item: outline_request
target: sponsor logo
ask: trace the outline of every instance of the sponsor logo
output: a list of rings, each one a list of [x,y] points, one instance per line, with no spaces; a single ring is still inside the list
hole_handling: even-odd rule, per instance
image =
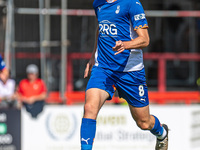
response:
[[[145,99],[143,98],[139,99],[142,101],[145,101]]]
[[[80,140],[86,142],[87,146],[88,145],[88,141],[91,139],[89,137],[87,140],[83,138]]]
[[[135,21],[141,20],[146,18],[144,13],[140,14],[134,16]]]
[[[138,2],[135,3],[141,6],[142,5]]]
[[[20,148],[21,139],[20,132],[20,113],[21,115],[20,111],[12,110],[5,110],[5,112],[0,111],[0,150],[19,150]],[[14,121],[14,126],[13,124]]]
[[[100,37],[101,36],[102,37],[113,36],[117,36],[117,31],[116,24],[114,23],[109,22],[108,20],[103,20],[105,21],[101,21],[99,24],[99,33],[101,33]]]
[[[77,121],[76,116],[72,113],[67,114],[65,113],[50,113],[47,117],[46,122],[47,130],[51,138],[55,140],[67,140],[73,137],[75,132],[77,128]]]
[[[118,5],[117,8],[118,9],[114,12],[117,14],[119,14],[120,10],[120,5]]]

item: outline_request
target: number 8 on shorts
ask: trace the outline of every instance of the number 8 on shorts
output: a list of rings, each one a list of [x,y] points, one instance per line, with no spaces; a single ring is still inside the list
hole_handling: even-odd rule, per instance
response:
[[[139,93],[140,97],[144,96],[145,92],[144,91],[144,86],[143,85],[139,85],[139,89],[138,87],[139,91]]]

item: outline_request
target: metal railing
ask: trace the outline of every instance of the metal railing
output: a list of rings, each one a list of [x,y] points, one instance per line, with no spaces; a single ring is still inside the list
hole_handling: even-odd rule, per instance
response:
[[[20,47],[40,47],[41,69],[41,74],[42,78],[46,81],[47,75],[45,75],[46,65],[46,58],[51,55],[49,52],[49,47],[61,45],[61,65],[62,69],[61,70],[60,91],[62,99],[65,100],[65,90],[70,91],[73,89],[70,79],[73,79],[70,77],[66,77],[72,74],[72,70],[66,70],[66,64],[70,69],[71,63],[71,59],[75,56],[72,54],[70,54],[71,57],[65,57],[67,54],[67,16],[96,16],[93,10],[68,9],[67,8],[67,0],[62,0],[62,9],[54,9],[50,8],[50,5],[47,0],[44,6],[44,0],[39,0],[39,4],[38,8],[14,8],[13,0],[8,0],[7,26],[6,29],[6,40],[5,59],[7,63],[8,67],[11,67],[13,76],[15,76],[15,68],[14,64],[15,62],[15,48]],[[16,42],[14,39],[14,14],[23,15],[40,15],[40,43],[33,41],[28,43],[20,42]],[[170,54],[166,55],[156,54],[155,55],[151,54],[147,55],[146,53],[144,56],[147,60],[151,55],[151,60],[159,60],[159,85],[158,87],[159,91],[166,91],[166,86],[164,78],[165,78],[166,71],[161,68],[166,65],[167,60],[172,57],[176,57],[180,56]],[[170,17],[200,17],[200,11],[151,11],[147,10],[146,13],[147,17],[159,18]],[[61,41],[50,41],[50,26],[49,28],[50,20],[49,15],[61,15]],[[190,40],[192,41],[190,45],[194,45],[194,40]],[[66,78],[69,80],[66,87]],[[84,56],[87,54],[83,54],[82,58]],[[32,59],[34,55],[31,55]],[[17,55],[16,56],[19,56],[19,52]],[[66,75],[66,71],[68,72]],[[156,58],[159,57],[160,59]],[[89,54],[86,55],[89,56]]]

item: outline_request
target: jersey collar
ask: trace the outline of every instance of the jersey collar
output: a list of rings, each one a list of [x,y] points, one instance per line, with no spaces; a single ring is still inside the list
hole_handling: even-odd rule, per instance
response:
[[[105,0],[109,3],[112,3],[118,0]]]

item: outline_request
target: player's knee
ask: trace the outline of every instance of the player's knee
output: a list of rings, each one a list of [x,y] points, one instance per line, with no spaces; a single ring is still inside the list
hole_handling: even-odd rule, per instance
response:
[[[150,128],[150,126],[148,122],[144,121],[138,121],[137,124],[140,129],[145,130],[149,130]]]
[[[97,113],[95,109],[95,106],[91,105],[93,104],[87,103],[84,105],[84,116],[86,116],[90,118],[93,117],[91,118],[96,117]]]
[[[92,112],[93,107],[92,104],[88,103],[87,102],[84,106],[84,111],[87,112]]]

